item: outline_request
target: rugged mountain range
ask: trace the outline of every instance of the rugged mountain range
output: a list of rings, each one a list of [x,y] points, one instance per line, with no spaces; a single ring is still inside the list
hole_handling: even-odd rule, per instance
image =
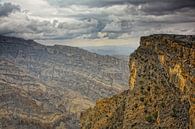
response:
[[[101,100],[96,102],[96,106],[82,113],[81,118],[81,125],[82,129],[195,129],[195,36],[190,35],[186,36],[182,35],[158,35],[154,35],[143,37],[141,39],[139,48],[130,56],[129,66],[130,70],[129,84],[130,89],[122,93],[106,99]]]
[[[85,110],[90,107],[94,106],[95,101],[101,98],[108,97],[123,91],[123,90],[127,88],[128,82],[128,62],[109,56],[102,56],[74,47],[54,45],[56,46],[46,46],[39,44],[32,40],[26,40],[19,38],[0,36],[0,112],[0,128],[7,129],[13,128],[18,129],[28,128],[29,129],[56,128],[79,129],[79,122],[80,112]]]

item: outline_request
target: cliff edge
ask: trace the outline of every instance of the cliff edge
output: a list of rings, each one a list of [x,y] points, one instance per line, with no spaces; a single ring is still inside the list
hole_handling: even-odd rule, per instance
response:
[[[159,34],[149,36],[141,37],[140,46],[130,57],[129,66],[130,70],[129,85],[130,86],[129,90],[109,98],[101,100],[96,102],[96,106],[82,113],[80,121],[82,129],[153,129],[188,129],[186,128],[195,129],[195,56],[195,36],[189,35],[188,36],[182,35],[175,35]]]

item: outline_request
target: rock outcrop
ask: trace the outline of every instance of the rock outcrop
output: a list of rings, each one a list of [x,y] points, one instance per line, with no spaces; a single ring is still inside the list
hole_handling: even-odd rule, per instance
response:
[[[157,35],[154,35],[143,37],[141,39],[139,48],[132,54],[131,54],[129,63],[130,73],[129,83],[130,89],[120,94],[107,99],[104,99],[96,102],[96,106],[82,113],[80,121],[82,129],[188,129],[186,128],[195,129],[195,36],[172,35],[161,34]]]
[[[63,128],[72,129],[79,129],[79,122],[80,112],[81,112],[93,106],[96,100],[101,98],[108,97],[123,91],[124,89],[128,87],[128,62],[109,56],[101,56],[78,48],[66,46],[45,46],[37,43],[31,40],[27,40],[11,37],[0,36],[0,128],[7,129],[13,128],[18,129],[22,129],[26,128],[31,129],[55,129],[53,128],[59,129]]]

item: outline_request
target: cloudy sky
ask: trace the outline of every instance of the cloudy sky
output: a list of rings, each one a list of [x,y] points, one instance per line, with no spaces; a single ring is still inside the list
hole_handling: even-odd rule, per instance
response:
[[[109,45],[125,45],[130,44],[134,48],[137,44],[139,37],[143,35],[147,35],[157,33],[193,34],[195,34],[195,0],[0,0],[0,35],[6,35],[33,39],[44,43],[51,44],[56,43],[60,44],[67,43],[78,46]]]

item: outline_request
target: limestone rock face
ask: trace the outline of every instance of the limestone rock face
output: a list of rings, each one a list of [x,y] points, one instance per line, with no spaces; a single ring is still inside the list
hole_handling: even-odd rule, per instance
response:
[[[78,48],[66,46],[45,46],[37,43],[31,40],[26,40],[18,38],[0,36],[0,129],[46,129],[79,129],[79,121],[80,113],[90,107],[94,106],[96,100],[101,98],[108,97],[121,92],[128,87],[128,62],[123,60],[108,56],[101,56]]]
[[[107,99],[104,99],[97,102],[95,107],[83,112],[80,120],[82,129],[188,129],[186,128],[195,129],[195,36],[171,35],[167,35],[154,35],[143,37],[141,39],[139,48],[132,54],[131,54],[129,63],[130,73],[129,81],[130,89],[120,94]]]

